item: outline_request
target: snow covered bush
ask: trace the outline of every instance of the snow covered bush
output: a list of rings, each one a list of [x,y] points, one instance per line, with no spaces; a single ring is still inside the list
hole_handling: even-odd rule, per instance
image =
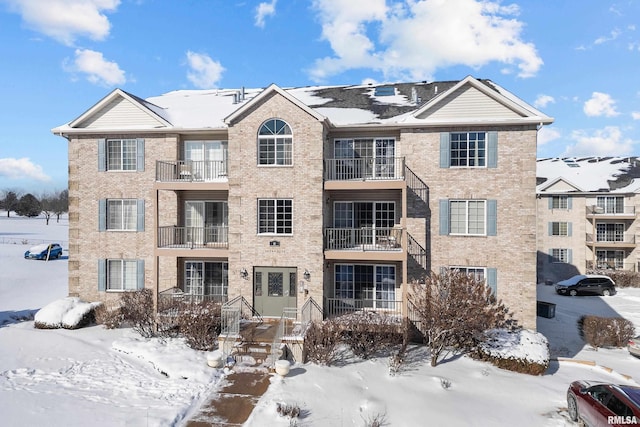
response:
[[[409,296],[409,302],[416,318],[412,319],[420,324],[420,329],[425,336],[425,340],[430,352],[431,365],[435,366],[450,351],[466,352],[475,349],[484,331],[495,328],[513,328],[517,325],[512,314],[502,302],[497,300],[488,286],[474,277],[456,270],[447,270],[439,274],[432,273],[422,281],[413,284]]]
[[[145,338],[149,338],[155,336],[155,317],[152,291],[148,288],[135,291],[125,292],[120,296],[123,321],[129,323],[135,331]]]
[[[84,302],[76,297],[67,297],[62,299],[54,301],[41,309],[35,314],[34,321],[34,327],[41,329],[55,329],[59,328],[72,329],[80,328],[94,322],[95,321],[94,312],[95,308],[101,304]]]
[[[473,356],[481,360],[488,361],[498,367],[507,370],[534,375],[541,375],[548,369],[550,356],[548,342],[545,336],[539,333],[524,329],[515,330],[499,329],[493,329],[485,332],[483,341],[478,346]]]
[[[608,318],[589,315],[584,315],[578,321],[578,327],[581,337],[596,350],[600,347],[624,347],[635,334],[635,329],[632,322],[626,319],[620,317],[614,318]]]

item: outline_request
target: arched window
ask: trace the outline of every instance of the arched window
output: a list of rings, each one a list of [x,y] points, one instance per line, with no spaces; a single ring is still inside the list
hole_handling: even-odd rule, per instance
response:
[[[258,165],[292,165],[292,132],[290,126],[282,120],[278,119],[270,119],[263,123],[258,132]]]

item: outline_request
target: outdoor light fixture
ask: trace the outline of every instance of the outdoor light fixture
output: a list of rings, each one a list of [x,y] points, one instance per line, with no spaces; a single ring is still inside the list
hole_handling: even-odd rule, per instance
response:
[[[305,280],[310,280],[310,273],[306,268],[303,274]]]
[[[240,270],[240,274],[242,278],[246,279],[248,276],[248,272],[245,267]]]

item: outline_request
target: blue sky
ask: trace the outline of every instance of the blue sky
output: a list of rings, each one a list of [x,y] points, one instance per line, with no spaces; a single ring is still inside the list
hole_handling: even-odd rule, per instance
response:
[[[37,194],[67,188],[67,141],[50,133],[51,128],[71,121],[117,87],[144,98],[179,89],[261,87],[274,83],[284,87],[323,84],[358,84],[364,82],[459,80],[468,75],[492,80],[556,119],[539,134],[538,156],[640,155],[640,0],[573,0],[551,1],[529,0],[271,0],[265,1],[197,0],[0,0],[0,78],[1,82],[0,117],[0,191],[14,189]]]

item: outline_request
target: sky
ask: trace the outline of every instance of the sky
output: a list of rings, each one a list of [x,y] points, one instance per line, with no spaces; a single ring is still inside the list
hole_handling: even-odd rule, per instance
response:
[[[560,2],[532,0],[273,0],[265,1],[199,0],[0,0],[0,89],[0,193],[11,190],[41,194],[61,190],[67,187],[67,141],[49,131],[76,118],[117,87],[144,98],[182,89],[261,88],[273,83],[283,87],[422,81],[460,80],[468,75],[493,81],[555,119],[554,124],[543,128],[538,137],[538,157],[625,156],[640,155],[640,0],[564,0]]]

